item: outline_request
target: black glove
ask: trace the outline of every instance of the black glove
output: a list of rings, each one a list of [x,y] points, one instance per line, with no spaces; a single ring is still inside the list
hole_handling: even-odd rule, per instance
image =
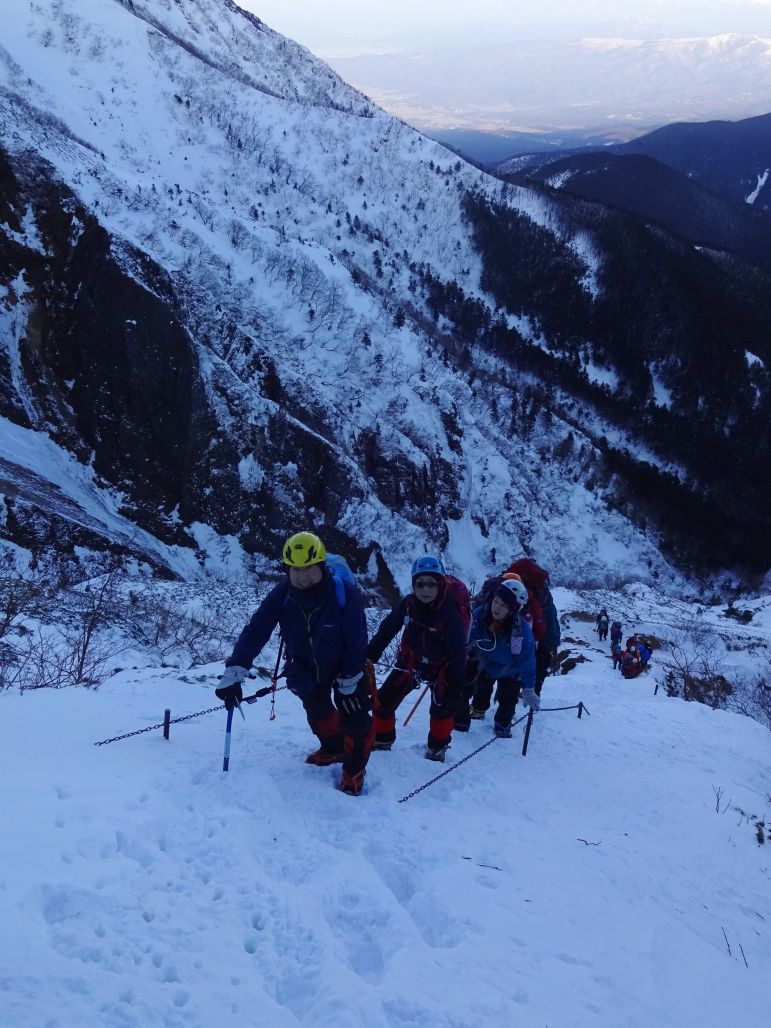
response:
[[[235,665],[226,668],[221,678],[221,684],[215,691],[215,695],[223,701],[227,710],[231,711],[235,706],[241,703],[243,696],[241,683],[248,673],[248,669]]]
[[[339,679],[335,684],[335,699],[339,711],[349,716],[364,711],[371,710],[371,700],[368,677],[363,673],[359,676],[346,679]]]

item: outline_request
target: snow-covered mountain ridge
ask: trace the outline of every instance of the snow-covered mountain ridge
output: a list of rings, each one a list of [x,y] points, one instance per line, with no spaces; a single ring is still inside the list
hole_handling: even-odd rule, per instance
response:
[[[583,224],[567,219],[557,201],[492,180],[373,106],[306,52],[228,2],[172,0],[45,0],[31,4],[13,0],[2,50],[3,196],[2,412],[22,432],[45,433],[74,454],[110,494],[101,505],[126,518],[124,537],[136,523],[166,546],[196,546],[202,563],[213,532],[255,554],[273,555],[288,529],[313,521],[336,548],[345,548],[361,575],[385,589],[426,545],[439,549],[468,577],[479,579],[502,553],[532,549],[556,572],[591,583],[608,573],[674,577],[655,544],[582,484],[599,458],[595,439],[608,435],[623,450],[646,454],[645,443],[606,422],[589,401],[569,397],[552,416],[538,370],[514,369],[506,355],[475,349],[473,371],[461,365],[477,330],[463,331],[453,313],[431,308],[425,276],[462,291],[546,360],[555,343],[528,312],[505,313],[483,284],[483,263],[469,232],[466,198],[472,193],[511,211],[549,238],[576,277],[572,288],[591,305],[606,259]],[[71,534],[72,517],[41,512],[10,455],[5,466],[6,519],[22,543]],[[688,477],[673,454],[667,461],[672,474]],[[31,437],[25,452],[41,452]]]
[[[318,60],[240,13],[233,5],[187,0],[183,3],[18,3],[5,38],[4,138],[21,168],[33,152],[46,159],[110,236],[110,261],[154,295],[175,295],[176,347],[186,378],[200,383],[197,413],[203,434],[215,437],[184,467],[186,483],[160,500],[166,511],[243,538],[258,521],[264,527],[249,548],[269,552],[274,542],[264,530],[283,532],[308,508],[363,543],[364,566],[374,539],[387,540],[402,560],[431,539],[473,570],[496,545],[511,547],[514,509],[528,528],[527,448],[494,433],[487,409],[460,376],[431,360],[427,340],[411,323],[396,328],[394,318],[409,281],[408,262],[424,262],[478,290],[478,261],[470,250],[457,196],[462,188],[503,189],[350,92]],[[70,360],[61,382],[51,375],[44,398],[13,387],[6,412],[36,430],[57,426],[60,442],[84,435],[83,417],[64,432],[51,407],[51,392],[61,391],[60,409],[93,407],[95,392],[110,407],[109,369],[90,386],[82,360]],[[104,454],[106,425],[96,424],[86,444],[96,471],[131,496],[140,468],[125,458],[132,442],[120,437]],[[24,352],[28,317],[40,299],[20,275],[9,297],[10,348]],[[618,517],[602,515],[594,498],[578,488],[563,510],[570,521],[574,502],[587,508],[608,544],[630,545],[635,533]],[[381,436],[376,468],[383,500],[357,468],[356,439],[375,428]],[[32,256],[42,250],[27,196],[10,235]],[[111,423],[145,417],[126,395],[104,417]],[[465,422],[460,454],[448,451],[442,418]],[[549,208],[520,191],[519,201],[538,221],[549,223]],[[157,534],[157,497],[151,494],[131,516],[153,518]],[[150,334],[135,317],[125,317],[126,333]],[[402,461],[398,482],[387,481],[388,460]],[[164,284],[138,257],[143,252],[163,270]],[[146,363],[143,357],[125,361],[136,367],[136,395]],[[149,439],[142,459],[151,461],[161,440]],[[82,235],[82,213],[68,231]],[[41,168],[34,168],[28,181],[41,184]],[[442,523],[448,509],[454,512],[449,533]],[[597,570],[607,561],[600,542]],[[91,310],[104,298],[89,296]],[[186,353],[184,335],[195,341]]]

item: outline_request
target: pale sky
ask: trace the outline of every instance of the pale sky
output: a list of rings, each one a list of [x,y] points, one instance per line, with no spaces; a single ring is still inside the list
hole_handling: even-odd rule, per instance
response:
[[[683,29],[690,34],[709,35],[726,32],[751,32],[771,37],[771,0],[625,0],[622,5],[615,0],[493,0],[239,0],[242,6],[252,11],[273,28],[316,51],[342,46],[354,40],[387,41],[396,37],[404,45],[409,45],[411,39],[424,44],[427,30],[442,35],[443,30],[489,23],[505,26],[546,26],[558,32],[567,24],[589,26],[599,21],[615,23],[643,20],[671,30]]]
[[[771,0],[391,0],[237,0],[277,31],[304,45],[387,111],[424,130],[472,129],[486,132],[581,131],[625,139],[676,120],[739,119],[771,111]]]

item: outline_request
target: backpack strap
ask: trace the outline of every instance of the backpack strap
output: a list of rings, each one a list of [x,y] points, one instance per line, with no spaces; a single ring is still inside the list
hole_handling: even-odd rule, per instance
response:
[[[337,602],[340,609],[344,609],[346,605],[347,599],[345,584],[342,578],[332,573],[335,589]]]
[[[419,657],[405,642],[405,632],[411,623],[424,633],[428,632],[436,634],[444,641],[444,626],[437,627],[425,625],[412,616],[411,603],[407,597],[405,609],[405,615],[403,623],[403,631],[398,650],[406,662],[405,670],[412,672],[421,667],[443,667],[442,662],[430,662],[424,657]],[[446,590],[441,602],[447,599]]]

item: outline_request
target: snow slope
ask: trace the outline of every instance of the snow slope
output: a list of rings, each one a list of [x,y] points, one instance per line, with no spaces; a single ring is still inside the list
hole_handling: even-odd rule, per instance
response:
[[[488,360],[491,385],[473,384],[442,353],[421,300],[410,288],[416,265],[423,264],[444,280],[458,280],[468,295],[481,295],[479,263],[461,210],[464,191],[477,188],[511,205],[585,255],[589,289],[598,269],[585,239],[573,240],[555,208],[529,190],[503,186],[369,103],[305,50],[268,29],[232,4],[205,0],[11,0],[0,52],[0,97],[5,143],[17,157],[28,151],[42,155],[113,237],[113,255],[133,274],[127,243],[152,257],[171,276],[185,327],[196,344],[203,391],[224,436],[236,440],[246,471],[238,482],[245,509],[267,475],[286,504],[287,520],[315,517],[291,466],[278,467],[263,458],[281,414],[313,445],[328,447],[335,465],[345,470],[352,496],[330,519],[362,548],[377,540],[397,581],[419,550],[438,547],[465,576],[478,579],[492,567],[491,551],[528,548],[545,562],[585,585],[602,580],[623,553],[638,578],[656,572],[678,583],[655,544],[599,499],[549,454],[570,430],[561,420],[541,433],[542,453],[500,428],[519,383],[498,361]],[[378,496],[357,448],[364,432],[379,431],[381,462],[403,461],[403,479],[432,479],[427,515]],[[264,367],[276,369],[286,401],[281,407],[264,394]],[[23,318],[9,315],[8,347],[16,353],[23,335]],[[450,516],[455,501],[445,494],[462,481],[462,514]],[[265,525],[259,514],[242,532],[259,541]],[[404,302],[415,305],[404,325],[395,325],[396,309]],[[457,446],[449,446],[446,419],[462,428]],[[34,217],[25,221],[29,246],[38,245]],[[33,427],[45,431],[45,418],[28,411]],[[166,560],[175,571],[184,563],[176,552]],[[96,505],[111,508],[110,496]]]
[[[303,764],[312,741],[296,699],[279,692],[276,721],[270,723],[266,699],[248,708],[246,724],[235,718],[230,774],[221,772],[224,714],[214,713],[173,726],[169,743],[156,730],[98,748],[92,742],[160,722],[166,705],[176,717],[212,706],[215,665],[190,671],[128,666],[98,691],[44,691],[2,697],[0,776],[6,790],[0,816],[0,1007],[4,1027],[208,1028],[212,1025],[463,1028],[515,1025],[561,1028],[714,1028],[767,1025],[771,953],[768,843],[758,844],[753,820],[769,816],[768,733],[745,718],[653,694],[656,670],[630,684],[619,677],[576,619],[569,626],[587,662],[545,684],[544,706],[586,704],[591,716],[545,711],[536,716],[527,757],[520,756],[522,726],[405,803],[398,801],[444,769],[421,758],[428,712],[421,707],[392,752],[372,756],[365,797],[351,799],[333,788],[339,772]],[[491,737],[489,719],[452,742],[455,763]]]

